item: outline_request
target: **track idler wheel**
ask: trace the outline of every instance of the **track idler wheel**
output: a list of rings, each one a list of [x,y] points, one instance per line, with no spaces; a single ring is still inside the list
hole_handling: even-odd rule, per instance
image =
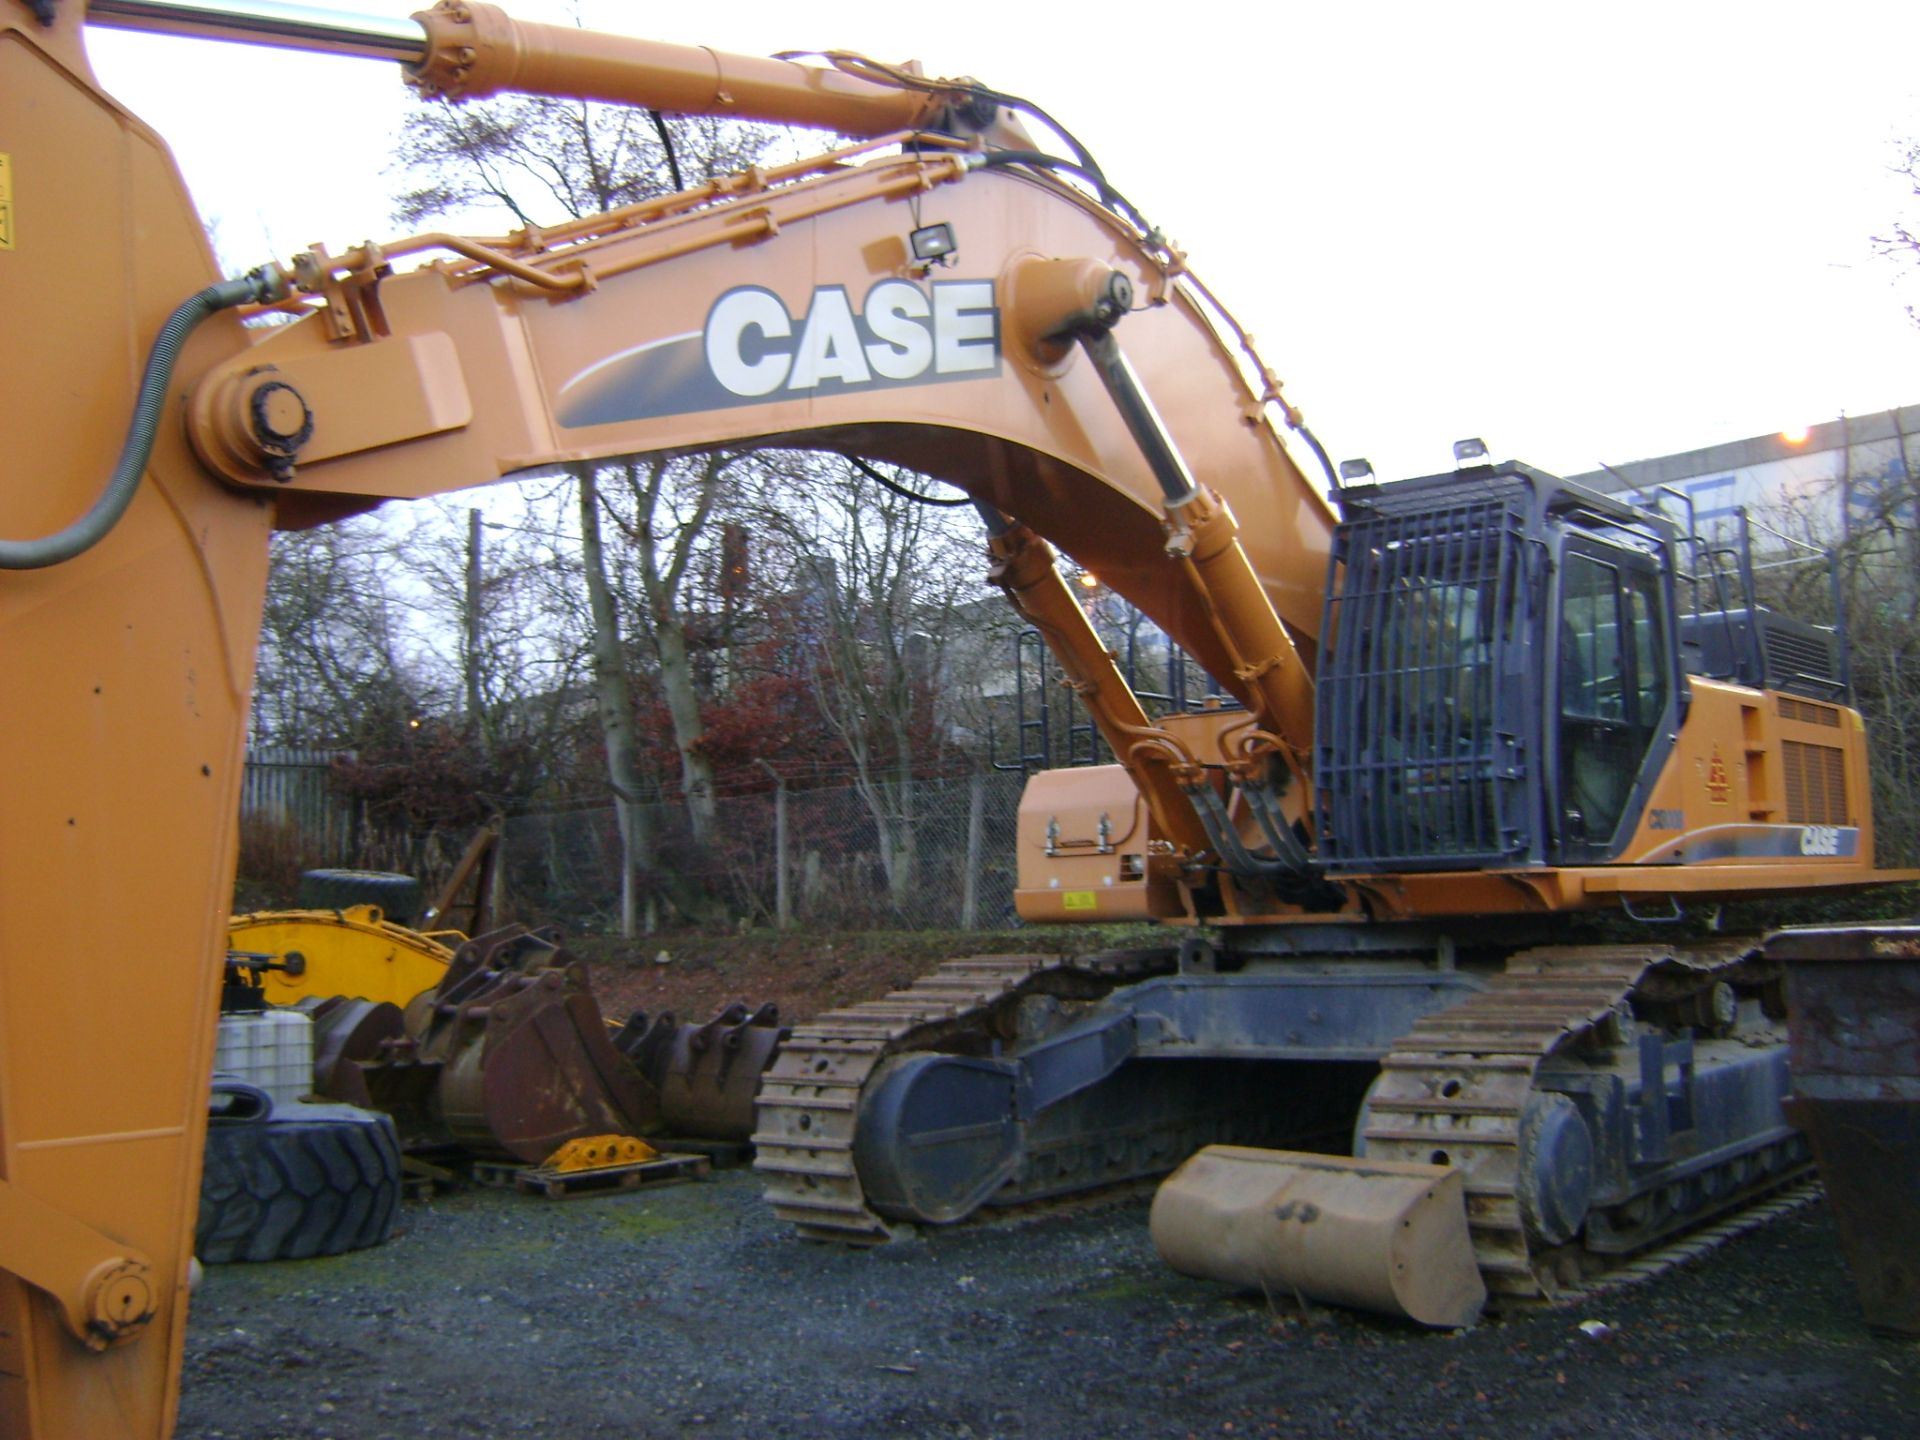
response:
[[[1016,1112],[1016,1071],[1004,1062],[924,1052],[890,1060],[863,1094],[853,1159],[869,1206],[890,1219],[927,1223],[948,1223],[969,1216],[1013,1175],[1024,1153]]]
[[[1521,1115],[1517,1195],[1521,1215],[1529,1235],[1548,1246],[1565,1245],[1581,1231],[1590,1206],[1595,1176],[1595,1147],[1591,1131],[1574,1101],[1562,1094],[1539,1090],[1529,1097]]]
[[[1475,1323],[1488,1297],[1478,1269],[1467,1224],[1463,1174],[1450,1167],[1213,1145],[1198,1152],[1160,1186],[1152,1206],[1149,1230],[1163,1260],[1182,1273],[1280,1296],[1294,1296],[1405,1317],[1428,1326],[1451,1328]]]

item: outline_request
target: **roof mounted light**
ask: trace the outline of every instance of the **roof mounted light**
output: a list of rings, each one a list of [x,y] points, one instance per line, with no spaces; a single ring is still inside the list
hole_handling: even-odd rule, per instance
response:
[[[1453,445],[1453,453],[1457,468],[1464,468],[1471,462],[1487,463],[1489,452],[1485,441],[1476,436],[1455,441]]]
[[[1338,468],[1339,477],[1342,484],[1371,482],[1376,478],[1374,469],[1366,458],[1354,458],[1341,461]]]

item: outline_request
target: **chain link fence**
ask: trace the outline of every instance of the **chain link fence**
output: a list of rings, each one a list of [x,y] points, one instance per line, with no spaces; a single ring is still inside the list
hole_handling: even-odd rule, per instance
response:
[[[780,874],[784,868],[791,923],[827,928],[1000,928],[1014,923],[1015,821],[1023,780],[1018,773],[993,772],[955,779],[921,780],[895,787],[885,808],[886,839],[872,807],[856,788],[788,790],[783,799],[776,791],[720,799],[715,842],[703,848],[693,842],[684,805],[639,806],[646,838],[637,884],[644,917],[661,927],[713,919],[719,911],[735,922],[772,926],[780,919]],[[510,817],[504,835],[508,890],[514,908],[523,918],[577,930],[616,930],[621,910],[620,841],[615,809],[604,808]]]

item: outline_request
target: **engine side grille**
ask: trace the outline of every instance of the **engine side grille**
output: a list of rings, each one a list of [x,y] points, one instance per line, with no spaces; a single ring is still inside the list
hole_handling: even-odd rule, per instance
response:
[[[1789,823],[1845,826],[1850,823],[1847,810],[1844,751],[1837,747],[1782,741],[1786,800],[1786,818]]]
[[[1781,695],[1778,699],[1778,714],[1784,719],[1838,728],[1841,723],[1839,711],[1835,707],[1810,703]]]

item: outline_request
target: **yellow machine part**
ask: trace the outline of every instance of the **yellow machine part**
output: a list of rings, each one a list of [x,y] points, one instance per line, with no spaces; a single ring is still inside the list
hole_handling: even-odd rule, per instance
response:
[[[1488,1296],[1476,1263],[1467,1222],[1463,1173],[1449,1167],[1217,1145],[1203,1148],[1162,1184],[1152,1204],[1149,1230],[1162,1259],[1179,1272],[1284,1297],[1302,1297],[1405,1317],[1429,1326],[1453,1328],[1476,1322]]]
[[[287,961],[298,955],[302,964],[298,975],[271,969],[264,974],[264,995],[271,1005],[292,1005],[307,997],[342,995],[392,1003],[404,1008],[415,996],[438,985],[454,952],[442,940],[463,943],[466,937],[452,931],[421,933],[385,920],[380,907],[368,905],[337,910],[264,911],[235,916],[230,922],[228,946],[232,950],[265,953]]]
[[[658,1157],[659,1152],[645,1141],[631,1136],[610,1134],[577,1139],[565,1143],[549,1157],[542,1168],[547,1171],[568,1173],[641,1163]]]

